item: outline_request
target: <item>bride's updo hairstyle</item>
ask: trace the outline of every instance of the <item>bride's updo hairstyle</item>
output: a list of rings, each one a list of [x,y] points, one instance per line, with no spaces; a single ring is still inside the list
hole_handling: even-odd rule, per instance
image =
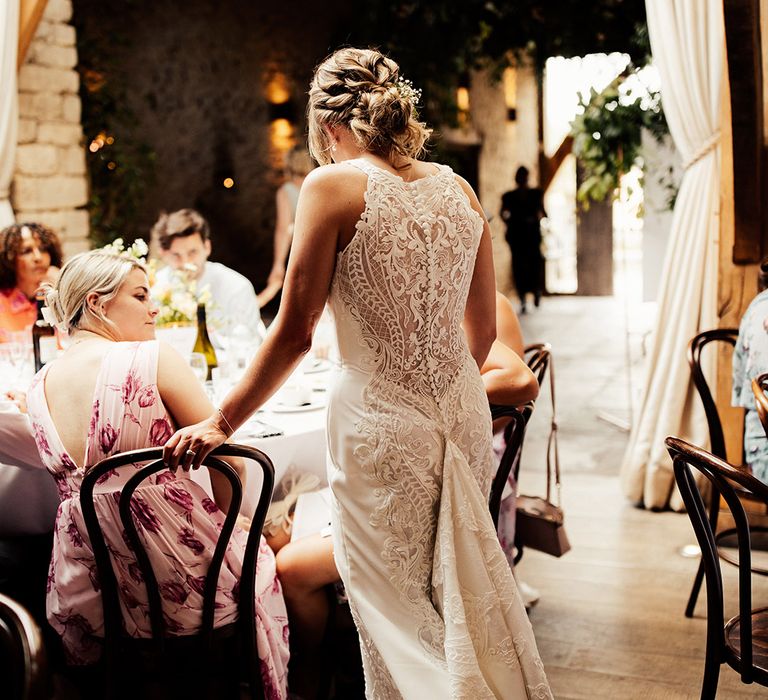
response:
[[[79,254],[73,257],[64,264],[55,285],[44,285],[45,302],[54,324],[70,334],[79,329],[88,330],[104,333],[115,339],[119,339],[119,333],[114,323],[101,312],[100,306],[114,298],[132,270],[137,269],[146,271],[143,265],[135,259],[102,250],[97,250]],[[87,297],[92,293],[99,295],[98,304],[88,304]]]
[[[378,51],[370,49],[344,48],[336,51],[317,67],[310,87],[308,109],[309,148],[314,159],[322,165],[332,162],[330,151],[331,145],[325,126],[345,126],[349,128],[360,148],[390,161],[397,156],[412,158],[420,156],[432,131],[423,123],[418,121],[415,104],[419,93],[412,88],[408,82],[399,79],[399,67],[395,62]]]

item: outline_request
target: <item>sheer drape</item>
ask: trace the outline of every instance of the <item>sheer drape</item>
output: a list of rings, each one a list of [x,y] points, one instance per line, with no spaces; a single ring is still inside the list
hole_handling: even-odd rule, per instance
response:
[[[646,0],[649,33],[654,61],[660,71],[663,106],[674,143],[681,154],[685,171],[675,206],[660,288],[658,316],[639,410],[621,469],[622,487],[627,498],[653,509],[668,505],[675,482],[663,441],[667,435],[681,436],[695,444],[706,445],[708,436],[705,420],[691,381],[686,358],[686,343],[699,331],[717,326],[716,304],[719,224],[721,84],[723,75],[725,46],[722,0]],[[707,377],[714,377],[715,362],[714,353],[708,355]],[[680,505],[676,492],[672,507]]]
[[[19,0],[4,0],[0,5],[0,229],[14,222],[14,214],[9,201],[11,180],[14,172],[18,117],[17,108],[17,61],[19,22]]]

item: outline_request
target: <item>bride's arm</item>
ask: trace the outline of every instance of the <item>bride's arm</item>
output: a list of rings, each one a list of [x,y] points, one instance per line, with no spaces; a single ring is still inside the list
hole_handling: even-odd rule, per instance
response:
[[[337,166],[327,166],[312,171],[302,186],[296,214],[293,243],[280,310],[256,356],[239,383],[230,391],[217,412],[202,422],[179,431],[165,445],[165,462],[172,467],[189,460],[184,454],[191,450],[195,454],[193,466],[197,466],[208,452],[220,444],[276,391],[291,373],[311,346],[312,334],[325,306],[334,270],[340,224],[349,206],[350,198],[345,191],[344,175],[337,171]]]
[[[496,335],[495,296],[496,289],[490,229],[481,206],[472,188],[463,178],[456,177],[467,196],[472,207],[482,218],[483,228],[466,306],[463,326],[471,353],[479,368],[483,366]]]

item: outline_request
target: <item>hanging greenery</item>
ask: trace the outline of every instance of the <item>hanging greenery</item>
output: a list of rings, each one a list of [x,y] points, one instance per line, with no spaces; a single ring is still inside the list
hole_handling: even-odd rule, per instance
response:
[[[114,45],[126,45],[127,39],[118,33],[100,31],[97,24],[102,8],[96,0],[79,0],[74,7],[73,24],[77,27],[78,49],[78,70],[81,76],[82,124],[85,138],[90,191],[88,206],[90,218],[90,238],[95,247],[100,247],[120,237],[131,243],[139,235],[133,228],[145,191],[154,184],[155,153],[141,137],[141,127],[129,105],[120,66],[115,61]],[[126,8],[132,0],[126,0]]]
[[[635,165],[642,166],[642,130],[647,129],[659,142],[669,133],[660,102],[660,93],[643,88],[639,73],[636,69],[621,74],[601,92],[592,89],[588,99],[582,99],[580,106],[581,112],[572,123],[573,150],[585,175],[577,193],[578,199],[586,209],[591,201],[602,202],[607,198],[616,196],[622,175],[626,173]]]

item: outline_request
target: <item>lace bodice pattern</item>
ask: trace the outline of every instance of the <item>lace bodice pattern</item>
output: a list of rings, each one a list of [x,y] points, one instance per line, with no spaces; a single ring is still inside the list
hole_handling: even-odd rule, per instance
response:
[[[369,175],[365,210],[357,225],[355,236],[338,257],[331,297],[334,314],[342,321],[351,316],[359,326],[359,333],[338,333],[343,360],[370,370],[373,361],[380,380],[400,387],[407,395],[440,401],[446,394],[448,385],[469,356],[461,325],[483,224],[448,167],[439,165],[436,173],[407,184],[400,177],[360,159],[351,162]],[[362,339],[362,345],[355,345],[357,338]]]

